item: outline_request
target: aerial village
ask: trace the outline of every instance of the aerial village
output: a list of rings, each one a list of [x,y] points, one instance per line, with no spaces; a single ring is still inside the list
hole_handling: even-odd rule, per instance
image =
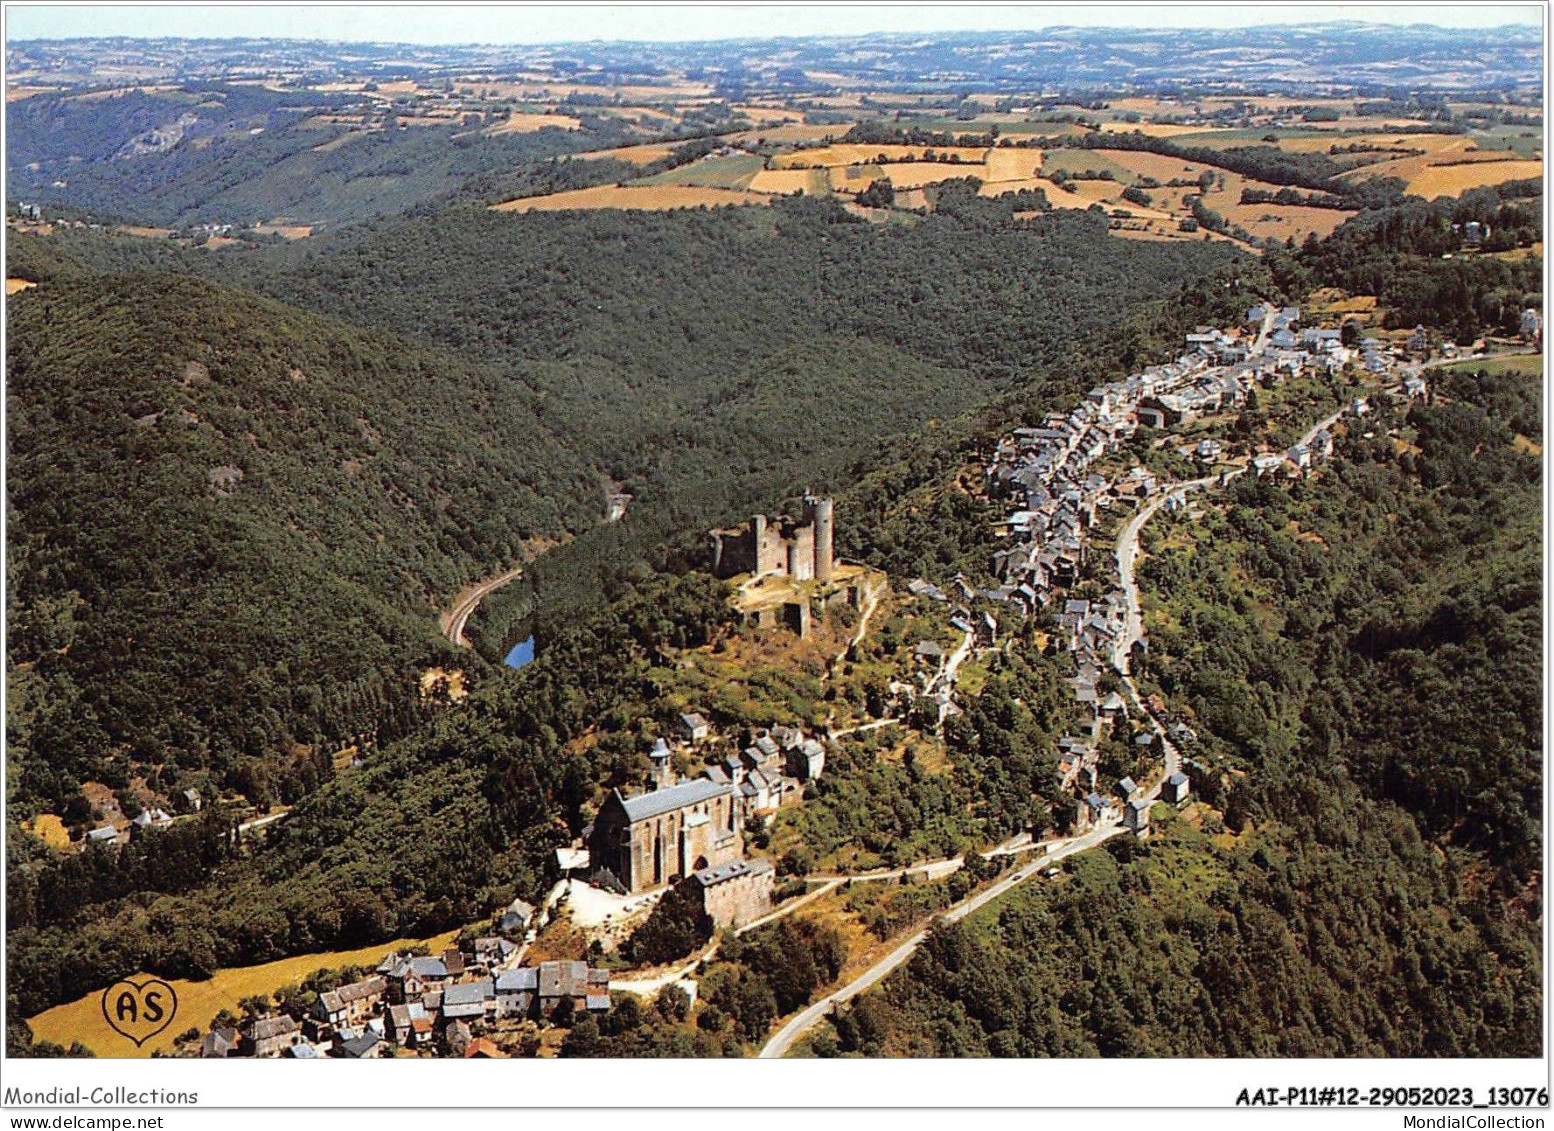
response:
[[[999,439],[984,469],[987,494],[1010,503],[991,570],[999,585],[977,590],[961,575],[943,586],[918,577],[904,583],[904,597],[939,609],[962,639],[958,648],[925,638],[913,648],[914,675],[893,678],[884,716],[856,730],[914,716],[939,725],[954,712],[955,670],[966,657],[996,648],[1003,620],[1046,626],[1072,671],[1068,679],[1077,723],[1053,751],[1056,793],[1073,801],[1072,835],[1119,826],[1147,838],[1152,804],[1189,802],[1192,729],[1153,697],[1146,705],[1131,679],[1132,659],[1147,650],[1127,541],[1154,511],[1186,511],[1189,491],[1248,475],[1300,478],[1333,452],[1338,420],[1360,421],[1372,411],[1365,397],[1355,396],[1288,448],[1226,453],[1217,439],[1186,440],[1180,428],[1240,408],[1259,390],[1351,367],[1369,376],[1369,385],[1405,400],[1428,394],[1417,358],[1430,349],[1422,331],[1394,345],[1366,337],[1346,346],[1338,328],[1302,327],[1299,310],[1259,305],[1234,329],[1196,328],[1175,360],[1091,389],[1077,405]],[[774,916],[774,861],[749,854],[747,832],[803,798],[825,771],[828,745],[846,732],[777,725],[723,733],[700,711],[687,710],[648,749],[648,789],[609,791],[592,822],[555,857],[561,877],[539,909],[517,900],[492,922],[491,934],[435,954],[403,952],[387,956],[371,975],[320,993],[307,1010],[264,1014],[210,1029],[200,1046],[201,1056],[369,1057],[402,1055],[506,1056],[490,1035],[509,1027],[554,1028],[575,1016],[611,1008],[611,972],[581,960],[524,961],[538,933],[562,914],[596,940],[617,945],[650,908],[673,895],[717,931],[739,931]],[[884,574],[833,554],[833,501],[806,494],[799,517],[755,517],[735,528],[710,532],[709,570],[732,584],[734,607],[748,629],[806,638],[834,607],[847,606],[866,619],[890,587]],[[1093,536],[1106,510],[1134,515],[1117,543],[1119,572],[1100,598],[1072,595],[1089,570]],[[1200,477],[1171,484],[1121,451],[1143,431],[1198,465]],[[1103,782],[1096,751],[1107,738],[1125,741],[1153,767],[1147,787],[1130,776]],[[1030,831],[1054,846],[1061,838],[1049,829]]]
[[[1142,703],[1131,678],[1133,657],[1148,651],[1131,572],[1139,526],[1159,508],[1170,514],[1187,510],[1190,489],[1226,483],[1242,474],[1300,478],[1335,451],[1333,429],[1344,416],[1360,421],[1372,412],[1367,397],[1356,396],[1284,450],[1254,450],[1235,458],[1210,436],[1183,445],[1175,430],[1246,405],[1250,397],[1297,378],[1333,374],[1352,365],[1393,396],[1408,399],[1428,394],[1422,368],[1409,360],[1428,356],[1431,345],[1422,327],[1396,346],[1367,336],[1345,346],[1341,329],[1301,325],[1300,310],[1260,304],[1247,311],[1245,325],[1227,330],[1201,326],[1185,336],[1185,351],[1172,361],[1094,388],[1071,411],[1050,413],[1041,427],[1020,428],[1001,440],[985,469],[989,492],[1015,506],[1000,523],[1005,542],[995,554],[994,571],[1002,584],[978,596],[1053,624],[1074,669],[1068,681],[1080,725],[1057,743],[1057,787],[1076,801],[1075,830],[1118,824],[1145,837],[1153,799],[1182,804],[1191,790],[1179,751],[1197,738],[1185,721],[1169,719],[1164,702]],[[1091,535],[1107,508],[1134,512],[1134,521],[1123,528],[1116,548],[1119,573],[1099,600],[1067,594],[1089,562]],[[1168,485],[1142,464],[1104,472],[1101,468],[1143,429],[1160,433],[1156,446],[1171,446],[1200,466],[1200,477]],[[1097,745],[1109,735],[1122,738],[1164,765],[1163,779],[1148,792],[1129,776],[1102,790],[1097,767]]]

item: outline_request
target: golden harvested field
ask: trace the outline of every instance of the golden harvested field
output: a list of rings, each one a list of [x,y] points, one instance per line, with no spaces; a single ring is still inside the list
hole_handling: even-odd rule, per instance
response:
[[[1541,241],[1537,241],[1529,247],[1523,248],[1517,248],[1501,252],[1487,253],[1496,258],[1513,262],[1537,256],[1541,257],[1543,253],[1543,245]]]
[[[177,1011],[169,1027],[137,1049],[132,1042],[107,1026],[101,1010],[101,991],[53,1008],[27,1020],[36,1038],[66,1045],[78,1039],[100,1057],[127,1058],[149,1058],[155,1050],[169,1051],[176,1037],[193,1026],[205,1030],[223,1008],[237,1013],[240,1000],[258,994],[272,994],[320,969],[348,966],[374,966],[390,953],[424,941],[435,954],[450,944],[459,932],[454,930],[427,940],[400,940],[350,951],[318,953],[258,965],[219,970],[207,981],[172,980],[171,984],[177,996]]]
[[[758,125],[770,122],[781,123],[804,123],[804,112],[784,107],[749,104],[735,104],[730,106],[730,110],[736,115],[742,115]]]
[[[1473,139],[1465,136],[1421,133],[1360,135],[1351,139],[1369,144],[1399,146],[1427,151],[1419,156],[1405,156],[1361,167],[1342,174],[1340,179],[1358,181],[1379,177],[1395,177],[1406,180],[1409,193],[1432,199],[1442,196],[1458,196],[1467,189],[1542,176],[1542,162],[1519,157],[1510,151],[1480,149]]]
[[[889,161],[900,162],[920,160],[929,149],[941,156],[957,156],[967,165],[981,165],[988,151],[983,147],[940,147],[893,144],[867,145],[842,143],[776,155],[770,160],[773,168],[820,167],[836,167],[871,163],[882,157]]]
[[[1348,314],[1359,314],[1372,312],[1377,309],[1378,301],[1376,295],[1365,295],[1351,296],[1336,288],[1324,288],[1312,293],[1303,305],[1314,314],[1334,316]]]
[[[1350,211],[1293,205],[1264,204],[1237,204],[1218,211],[1231,222],[1238,225],[1255,237],[1282,240],[1292,238],[1300,244],[1310,232],[1324,238],[1341,224],[1357,213]]]
[[[609,185],[514,200],[493,206],[493,210],[511,212],[578,210],[607,208],[656,211],[709,206],[769,204],[772,198],[756,192],[684,185],[652,185],[630,186]]]
[[[26,279],[9,277],[6,279],[5,292],[7,296],[16,294],[26,289],[36,286],[35,282]]]
[[[900,189],[914,189],[948,180],[967,177],[985,178],[985,167],[981,165],[961,165],[937,162],[902,162],[886,165],[866,165],[841,168],[833,167],[827,170],[832,188],[850,191],[860,191],[877,180],[889,180],[894,187]]]
[[[71,846],[69,834],[61,818],[55,814],[42,813],[30,821],[23,822],[23,829],[58,851],[68,851]]]
[[[1501,184],[1509,181],[1542,177],[1542,162],[1529,160],[1506,160],[1432,166],[1409,179],[1407,192],[1429,199],[1445,196],[1457,197],[1469,189]]]
[[[1168,123],[1108,121],[1101,123],[1101,131],[1108,133],[1127,133],[1138,132],[1150,137],[1171,137],[1191,133],[1205,133],[1204,127]]]
[[[116,233],[139,238],[156,239],[165,239],[171,237],[173,233],[172,229],[155,227],[128,225],[120,225],[115,228]]]
[[[1156,96],[1133,96],[1107,100],[1108,109],[1119,112],[1133,112],[1149,114],[1168,113],[1182,113],[1193,109],[1200,102],[1184,103],[1175,99]],[[1201,100],[1206,106],[1213,99]],[[1252,103],[1255,99],[1248,98],[1243,100]]]
[[[1185,161],[1175,157],[1151,153],[1107,149],[1096,151],[1103,154],[1114,164],[1140,177],[1150,177],[1162,183],[1175,179],[1194,178],[1204,170],[1205,166]]]
[[[753,191],[785,195],[800,191],[808,195],[818,195],[826,193],[829,189],[826,170],[763,169],[755,174],[747,187]]]
[[[1017,181],[1037,177],[1043,168],[1044,154],[1042,150],[1031,148],[995,148],[988,151],[984,162],[986,174],[984,179],[989,182]]]
[[[793,123],[760,127],[726,136],[734,144],[749,144],[763,141],[774,144],[798,143],[824,141],[845,135],[855,123],[845,122],[827,125]]]
[[[485,134],[494,135],[535,132],[545,128],[558,128],[571,131],[581,129],[581,122],[576,118],[560,114],[550,114],[514,112],[504,121],[485,130]]]
[[[585,160],[608,158],[615,158],[635,164],[647,165],[667,157],[676,146],[672,143],[651,143],[586,152],[576,155],[576,159]]]
[[[309,237],[313,230],[311,225],[272,223],[268,224],[256,224],[254,230],[260,234],[279,234],[288,239],[300,239]]]
[[[1331,146],[1357,144],[1382,148],[1418,149],[1428,153],[1463,152],[1474,143],[1467,136],[1424,132],[1420,133],[1369,133],[1345,134],[1340,137],[1284,137],[1279,142],[1279,147],[1294,152],[1327,152]]]

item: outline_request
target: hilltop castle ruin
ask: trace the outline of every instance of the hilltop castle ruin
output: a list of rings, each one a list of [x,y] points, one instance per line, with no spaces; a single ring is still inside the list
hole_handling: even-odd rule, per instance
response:
[[[772,521],[760,514],[736,528],[711,531],[711,569],[716,577],[724,579],[746,574],[754,578],[770,576],[788,577],[798,581],[814,580],[826,585],[832,582],[834,571],[833,540],[833,500],[806,493],[802,520],[781,517]]]
[[[833,548],[834,526],[833,500],[805,493],[801,518],[756,516],[735,528],[710,531],[710,567],[719,579],[736,579],[735,605],[747,625],[758,628],[786,628],[802,636],[809,635],[812,618],[823,617],[829,607],[847,603],[858,609],[887,588],[885,575],[857,564],[836,561]]]

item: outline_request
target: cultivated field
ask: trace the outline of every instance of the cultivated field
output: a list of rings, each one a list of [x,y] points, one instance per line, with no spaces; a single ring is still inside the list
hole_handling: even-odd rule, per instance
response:
[[[493,210],[511,212],[578,210],[609,208],[628,210],[662,211],[687,208],[769,204],[772,197],[755,192],[688,185],[611,185],[518,199],[493,206]]]
[[[807,195],[822,195],[829,191],[826,170],[764,169],[753,175],[746,187],[754,191],[784,195],[801,191]]]
[[[646,165],[661,160],[669,155],[676,147],[676,143],[648,143],[638,145],[591,151],[576,155],[578,159],[585,160],[613,158],[635,164]]]
[[[309,237],[312,233],[312,226],[304,224],[291,224],[276,222],[268,224],[257,224],[254,229],[256,233],[263,235],[278,234],[288,239],[301,239]]]
[[[774,144],[797,144],[824,141],[845,135],[855,123],[844,122],[826,125],[791,123],[760,127],[728,135],[728,140],[736,144],[755,144],[763,141]]]
[[[580,129],[582,124],[577,118],[561,114],[522,112],[514,112],[504,121],[484,131],[491,135],[534,132],[547,128],[559,128],[564,130],[573,131]]]
[[[70,835],[61,817],[53,814],[44,813],[29,821],[23,823],[24,830],[37,837],[52,848],[63,853],[71,848]]]
[[[894,144],[867,145],[863,144],[834,144],[825,146],[799,150],[774,156],[770,161],[773,168],[804,168],[850,166],[877,162],[882,158],[888,162],[920,161],[931,151],[942,159],[957,158],[968,166],[981,166],[987,153],[986,148],[970,147],[941,147]]]
[[[1542,162],[1529,160],[1493,160],[1458,164],[1430,166],[1409,179],[1407,192],[1429,199],[1445,196],[1457,197],[1469,189],[1502,184],[1509,181],[1542,177]]]
[[[10,278],[6,278],[5,292],[7,296],[11,296],[36,285],[33,281],[20,278]]]
[[[720,157],[707,157],[636,182],[640,184],[667,185],[688,185],[719,188],[748,188],[753,178],[764,169],[764,159],[747,153]]]

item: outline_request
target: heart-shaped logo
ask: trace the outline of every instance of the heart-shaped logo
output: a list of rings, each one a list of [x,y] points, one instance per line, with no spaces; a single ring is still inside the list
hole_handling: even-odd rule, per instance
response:
[[[102,999],[102,1012],[109,1026],[139,1047],[171,1025],[177,1009],[177,996],[171,985],[160,979],[150,979],[140,982],[124,979],[105,989]]]

